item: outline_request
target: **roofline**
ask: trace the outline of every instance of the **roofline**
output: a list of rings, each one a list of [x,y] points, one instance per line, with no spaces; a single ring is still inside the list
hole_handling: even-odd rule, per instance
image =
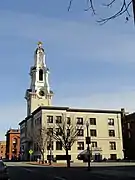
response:
[[[97,109],[90,109],[86,108],[88,109],[76,108],[72,108],[65,106],[41,106],[39,107],[35,110],[33,111],[31,115],[26,117],[23,121],[20,122],[19,125],[23,124],[25,122],[31,117],[37,113],[42,110],[64,110],[68,112],[78,112],[91,113],[89,112],[94,113],[103,113],[118,114],[122,114],[122,111],[121,110],[117,111],[119,110],[109,110],[101,109],[103,110]]]
[[[24,123],[25,121],[26,123],[26,119],[24,120],[23,120],[18,124],[20,125]]]
[[[128,118],[134,116],[135,116],[135,112],[132,113],[124,115]]]
[[[9,134],[20,134],[20,129],[10,129],[6,132],[5,136],[7,136]],[[15,131],[14,132],[14,130],[15,130]],[[17,130],[17,131],[16,132],[16,130]]]
[[[30,118],[33,116],[32,114],[28,116],[23,120],[18,124],[20,125],[24,123]],[[36,110],[37,110],[37,109],[36,108]]]
[[[40,111],[41,110],[64,110],[68,112],[83,112],[90,113],[88,112],[99,113],[112,113],[116,114],[120,113],[121,115],[122,111],[121,110],[117,111],[119,110],[106,110],[102,109],[104,110],[96,109],[86,109],[76,108],[72,108],[65,106],[42,106],[38,107],[35,111],[33,111],[32,115],[33,115]],[[29,120],[29,117],[28,118]]]
[[[120,113],[121,114],[122,113],[120,109],[119,111],[117,110],[109,110],[101,109],[103,110],[97,109],[89,109],[75,108],[66,107],[52,106],[40,106],[39,108],[34,111],[38,110],[38,111],[42,109],[53,110],[65,110],[69,112],[83,112],[90,113],[88,112],[99,113],[112,113],[116,114]],[[34,114],[37,112],[33,112]]]

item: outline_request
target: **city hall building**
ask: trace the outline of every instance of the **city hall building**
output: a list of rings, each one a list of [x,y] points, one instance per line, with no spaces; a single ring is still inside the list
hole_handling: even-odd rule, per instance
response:
[[[41,42],[39,42],[34,54],[34,66],[31,67],[30,71],[31,81],[30,88],[26,90],[25,98],[27,102],[27,117],[19,123],[20,127],[20,133],[21,153],[24,160],[29,160],[29,150],[32,149],[33,151],[32,157],[36,160],[36,159],[41,157],[40,152],[35,147],[33,142],[29,140],[28,135],[41,128],[45,126],[46,128],[51,126],[54,127],[54,124],[57,125],[57,123],[62,121],[63,114],[67,120],[79,125],[84,127],[79,130],[77,135],[77,139],[69,151],[70,157],[73,162],[79,161],[77,158],[78,155],[87,149],[87,145],[85,140],[87,135],[86,123],[89,123],[89,127],[88,131],[91,138],[90,150],[92,155],[93,160],[104,159],[123,159],[123,151],[122,128],[122,110],[111,110],[89,109],[85,109],[81,108],[79,109],[67,107],[63,107],[53,106],[52,101],[53,96],[53,92],[50,88],[48,77],[49,73],[46,63],[45,52]],[[60,159],[60,156],[65,155],[65,151],[60,144],[60,143],[53,139],[52,144],[52,154],[54,158]],[[45,147],[46,150],[44,154],[45,160],[47,160],[47,158],[50,153],[48,147]]]

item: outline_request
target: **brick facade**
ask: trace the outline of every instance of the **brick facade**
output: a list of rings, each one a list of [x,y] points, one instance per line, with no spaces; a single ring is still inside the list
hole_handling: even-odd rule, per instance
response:
[[[6,141],[0,141],[0,158],[5,158],[6,150]]]
[[[125,115],[123,118],[123,143],[125,159],[131,160],[135,160],[135,113],[130,113],[132,114]]]
[[[18,129],[11,129],[7,131],[6,136],[6,158],[10,160],[15,160],[19,158],[20,152],[20,130]]]

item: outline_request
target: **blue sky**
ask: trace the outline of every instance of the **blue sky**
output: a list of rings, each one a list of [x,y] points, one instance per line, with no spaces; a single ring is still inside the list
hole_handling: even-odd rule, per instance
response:
[[[18,123],[26,116],[26,103],[24,97],[26,88],[29,88],[30,84],[29,70],[31,65],[34,63],[33,56],[34,51],[39,40],[43,41],[47,59],[47,65],[50,69],[50,85],[55,94],[53,101],[53,105],[63,105],[75,107],[110,109],[120,109],[121,107],[125,107],[127,111],[135,111],[135,103],[134,99],[135,95],[135,83],[134,79],[135,75],[135,50],[134,52],[135,44],[135,31],[132,20],[126,23],[123,17],[102,26],[96,23],[96,18],[107,15],[109,14],[97,5],[96,3],[99,14],[95,18],[91,16],[91,12],[84,12],[85,4],[83,0],[74,0],[70,13],[67,10],[69,0],[38,0],[25,0],[21,1],[15,0],[10,1],[6,0],[1,2],[0,11],[0,80],[1,84],[0,93],[0,118],[0,140],[4,139],[4,135],[7,129],[11,127],[14,128],[18,127]],[[113,8],[108,11],[113,13]],[[115,6],[114,10],[119,7]]]

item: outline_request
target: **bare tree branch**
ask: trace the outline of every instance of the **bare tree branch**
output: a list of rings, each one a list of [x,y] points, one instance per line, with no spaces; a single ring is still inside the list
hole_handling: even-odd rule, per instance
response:
[[[107,7],[111,7],[113,3],[114,4],[116,1],[117,0],[112,0],[110,3],[106,4],[103,3],[102,5]]]
[[[67,166],[70,167],[70,162],[68,158],[68,151],[72,146],[78,138],[77,135],[78,137],[78,131],[79,129],[83,129],[83,125],[76,125],[76,123],[72,120],[70,124],[67,123],[67,120],[66,115],[65,117],[63,113],[62,118],[62,122],[61,122],[57,124],[57,129],[55,126],[53,129],[53,136],[54,140],[55,140],[61,143],[63,148],[66,152],[67,160]]]
[[[113,19],[118,18],[116,17],[120,16],[126,12],[127,12],[130,18],[130,15],[128,11],[129,6],[131,5],[132,1],[131,1],[127,4],[126,5],[126,0],[123,0],[123,3],[119,11],[117,12],[113,15],[107,18],[104,18],[96,22],[103,24],[104,24],[110,20]]]
[[[42,157],[42,161],[44,164],[44,154],[47,148],[47,142],[50,136],[48,136],[50,135],[46,133],[48,132],[47,129],[45,127],[41,127],[43,128],[36,129],[30,134],[28,134],[28,138],[30,142],[31,141],[33,143],[34,147],[37,147],[37,151],[39,151],[41,153]]]
[[[134,19],[134,24],[135,22],[135,0],[132,0],[133,11]]]
[[[94,16],[96,14],[95,9],[93,4],[93,0],[87,0],[87,5],[88,7],[84,10],[86,11],[91,10]]]
[[[128,14],[126,16],[126,21],[128,21],[131,16],[130,11],[129,13],[129,8],[131,4],[133,8],[133,12],[134,22],[135,20],[135,0],[122,0],[122,4],[120,6],[119,10],[117,11],[112,15],[108,17],[102,18],[96,22],[99,22],[97,23],[104,24],[108,22],[108,21],[116,18],[124,14]],[[88,7],[84,10],[87,11],[91,10],[94,15],[96,15],[97,8],[94,5],[95,0],[83,0],[86,1],[87,6]],[[119,1],[117,0],[109,0],[111,1],[106,4],[104,2],[102,5],[107,8],[112,7],[114,3],[115,5],[115,3]],[[73,2],[73,0],[70,0],[69,2],[68,11],[69,11]],[[100,1],[99,2],[100,4]]]
[[[68,8],[68,11],[70,11],[73,0],[70,0]]]

